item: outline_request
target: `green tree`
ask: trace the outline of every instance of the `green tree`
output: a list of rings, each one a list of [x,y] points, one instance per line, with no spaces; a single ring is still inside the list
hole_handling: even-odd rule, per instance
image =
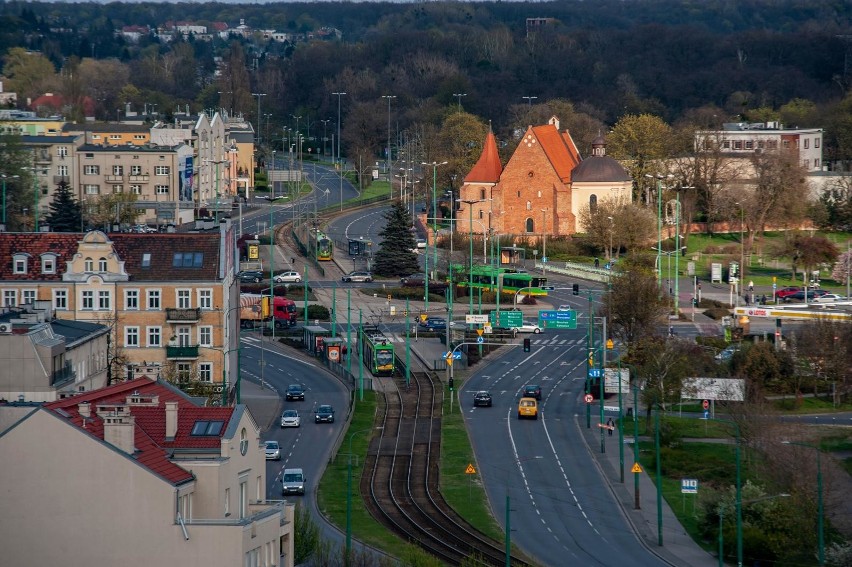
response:
[[[831,264],[837,260],[839,253],[837,246],[825,237],[820,235],[810,236],[798,233],[787,238],[781,252],[791,258],[791,277],[795,282],[797,272],[800,268],[804,274],[804,279],[807,280],[809,276],[816,267],[822,264]]]
[[[76,232],[81,230],[82,218],[82,208],[80,204],[76,199],[69,185],[66,181],[62,181],[58,185],[51,203],[49,207],[49,212],[46,219],[50,227],[53,232]]]
[[[641,337],[657,335],[671,302],[661,294],[652,265],[647,258],[634,253],[623,258],[616,264],[616,268],[611,278],[611,289],[603,298],[602,314],[608,318],[612,335],[629,344]]]
[[[632,177],[637,188],[641,186],[645,186],[645,202],[650,201],[650,191],[653,187],[644,179],[644,174],[663,173],[655,163],[669,156],[669,143],[672,137],[672,128],[660,118],[649,114],[641,115],[626,115],[621,118],[608,136],[608,153],[624,165]]]
[[[294,560],[297,565],[305,564],[316,551],[321,538],[319,528],[313,519],[307,507],[302,505],[295,506],[294,531]]]
[[[100,196],[93,200],[87,200],[83,206],[86,221],[90,225],[96,227],[107,227],[114,223],[125,225],[135,223],[141,212],[135,205],[137,198],[136,194],[124,193],[114,193]]]
[[[56,83],[56,71],[52,63],[43,54],[36,52],[32,52],[20,47],[15,47],[8,50],[3,59],[3,73],[7,78],[4,90],[16,92],[19,100],[23,101],[40,96],[45,92],[52,90],[51,86]]]
[[[396,201],[390,210],[385,213],[384,217],[386,221],[385,227],[379,234],[383,239],[377,252],[373,270],[379,275],[388,277],[409,275],[420,270],[416,255],[413,251],[416,245],[414,236],[410,229],[412,225],[412,220],[409,213],[400,201]]]
[[[607,250],[612,242],[612,254],[618,256],[621,249],[629,251],[636,251],[641,249],[656,238],[656,220],[654,215],[649,209],[631,202],[622,202],[615,200],[601,200],[593,210],[588,203],[582,206],[578,215],[578,221],[585,227],[586,233],[592,243],[600,250]]]
[[[630,346],[629,360],[638,375],[644,379],[644,385],[642,389],[642,397],[647,409],[646,415],[649,419],[653,408],[666,409],[669,405],[680,401],[684,378],[695,373],[701,366],[700,362],[704,356],[698,346],[685,340],[669,339],[658,336],[645,335]]]

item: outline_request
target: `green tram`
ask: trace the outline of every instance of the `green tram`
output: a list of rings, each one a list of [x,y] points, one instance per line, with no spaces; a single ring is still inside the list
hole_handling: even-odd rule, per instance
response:
[[[333,251],[333,241],[324,234],[324,233],[317,231],[316,235],[317,253],[317,260],[322,261],[329,261],[332,259]]]
[[[522,294],[537,296],[548,296],[547,290],[542,288],[547,287],[547,278],[533,275],[526,272],[519,272],[515,269],[489,266],[473,266],[472,272],[468,266],[453,265],[453,280],[458,287],[478,289],[485,291],[495,291],[499,289],[503,292],[513,293],[518,291]]]
[[[374,325],[363,325],[360,330],[360,345],[361,356],[364,364],[375,377],[392,376],[394,371],[395,358],[394,357],[394,344]]]

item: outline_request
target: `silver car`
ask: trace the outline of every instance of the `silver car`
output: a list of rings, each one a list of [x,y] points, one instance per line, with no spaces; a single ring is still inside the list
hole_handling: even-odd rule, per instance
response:
[[[279,443],[276,441],[265,441],[265,456],[267,460],[281,460],[281,449]]]
[[[343,282],[372,282],[373,278],[371,272],[367,271],[353,271],[348,274],[343,276],[342,279]]]
[[[273,279],[275,283],[298,283],[302,281],[302,278],[299,272],[295,271],[286,271],[279,274],[275,275]]]
[[[287,427],[300,427],[300,416],[297,410],[289,409],[284,411],[281,417],[281,422],[280,424],[282,428]]]

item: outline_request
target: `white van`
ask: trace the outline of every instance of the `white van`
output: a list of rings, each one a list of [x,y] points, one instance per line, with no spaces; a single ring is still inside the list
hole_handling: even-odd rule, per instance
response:
[[[282,481],[282,495],[295,494],[305,494],[305,485],[306,479],[301,468],[289,468],[284,470]]]

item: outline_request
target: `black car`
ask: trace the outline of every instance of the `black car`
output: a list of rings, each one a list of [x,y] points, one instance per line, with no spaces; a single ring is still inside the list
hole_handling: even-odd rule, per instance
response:
[[[247,283],[259,283],[265,279],[265,273],[261,271],[257,270],[246,270],[238,273],[238,277],[240,282]]]
[[[428,317],[426,320],[422,321],[418,324],[420,328],[429,331],[445,330],[447,324],[446,319],[437,317]]]
[[[487,407],[492,407],[492,398],[490,393],[486,391],[479,391],[474,394],[473,403],[474,407],[480,406]]]
[[[305,395],[304,390],[302,386],[298,384],[293,384],[288,387],[286,393],[286,401],[297,400],[305,400]]]
[[[406,287],[425,287],[426,283],[426,275],[423,273],[415,273],[400,279],[401,284]],[[431,280],[428,281],[430,291],[441,292],[447,288],[447,283]]]
[[[538,385],[534,385],[531,384],[524,386],[522,397],[532,397],[538,400],[541,400],[542,394],[541,387]]]
[[[804,290],[785,296],[784,299],[785,302],[805,301],[805,294]],[[828,292],[824,290],[818,289],[808,290],[807,294],[808,302],[816,298],[821,297],[828,294]]]
[[[315,423],[322,423],[320,422],[333,423],[334,421],[334,411],[331,405],[320,405],[315,412]]]

